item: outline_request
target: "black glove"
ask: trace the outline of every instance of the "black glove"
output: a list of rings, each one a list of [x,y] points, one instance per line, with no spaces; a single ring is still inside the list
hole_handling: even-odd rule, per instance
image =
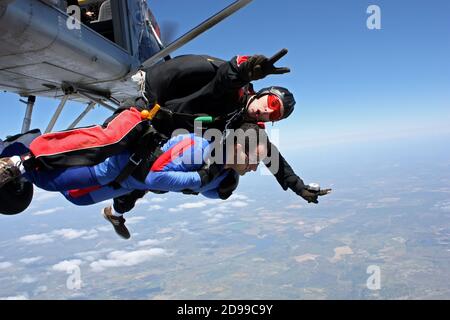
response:
[[[310,191],[305,188],[303,189],[302,189],[299,195],[309,203],[313,203],[318,204],[318,194]]]
[[[239,74],[242,79],[249,82],[260,79],[264,78],[268,75],[273,74],[282,74],[290,72],[290,69],[285,67],[278,68],[273,65],[289,51],[286,49],[282,49],[276,54],[272,57],[268,58],[262,55],[254,55],[249,57],[247,61],[242,63],[239,67]]]
[[[219,165],[215,163],[209,164],[211,163],[206,163],[198,172],[200,176],[201,180],[201,187],[202,187],[208,184],[216,178],[222,173],[223,166]]]
[[[306,186],[301,192],[300,196],[310,203],[312,202],[313,203],[318,204],[318,198],[319,196],[323,196],[328,194],[331,193],[332,189],[326,189],[312,190],[308,189],[308,186]]]
[[[292,179],[292,181],[288,181],[289,183],[289,188],[295,192],[296,194],[300,196],[309,203],[313,203],[318,204],[318,198],[319,196],[323,196],[328,194],[333,190],[329,189],[317,190],[308,189],[308,186],[304,184],[302,180],[301,180],[298,176],[296,180]]]

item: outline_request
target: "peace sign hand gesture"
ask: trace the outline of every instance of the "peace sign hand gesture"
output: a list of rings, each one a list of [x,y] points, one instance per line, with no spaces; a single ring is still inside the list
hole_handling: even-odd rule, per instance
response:
[[[282,74],[290,72],[290,69],[286,67],[275,67],[274,64],[289,52],[287,49],[283,49],[270,58],[263,55],[256,55],[250,56],[246,62],[242,63],[239,67],[239,72],[242,78],[249,82],[262,79],[271,74]]]

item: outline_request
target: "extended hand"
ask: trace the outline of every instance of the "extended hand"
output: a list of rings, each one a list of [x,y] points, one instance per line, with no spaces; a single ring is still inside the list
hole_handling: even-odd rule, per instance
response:
[[[319,196],[323,196],[328,194],[331,193],[332,189],[325,189],[317,191],[311,191],[305,188],[303,188],[299,195],[309,203],[313,203],[318,204],[318,198]]]
[[[239,69],[241,75],[243,79],[250,81],[258,80],[263,78],[271,74],[282,74],[290,72],[290,69],[286,67],[275,67],[274,64],[284,56],[289,51],[287,49],[283,49],[270,58],[268,58],[262,55],[254,55],[248,58],[246,62],[242,63]]]

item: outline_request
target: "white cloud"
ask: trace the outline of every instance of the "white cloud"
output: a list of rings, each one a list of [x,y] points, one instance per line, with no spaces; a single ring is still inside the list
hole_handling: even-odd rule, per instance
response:
[[[215,216],[218,214],[223,213],[231,213],[236,212],[236,208],[243,208],[248,206],[251,200],[247,196],[238,194],[234,195],[229,199],[225,201],[219,201],[211,202],[208,204],[214,204],[213,206],[209,205],[210,208],[201,212],[209,217],[208,223],[214,223],[225,217],[222,215]]]
[[[217,213],[228,213],[233,211],[234,210],[230,207],[226,205],[219,205],[212,208],[202,211],[202,213],[208,215],[206,216],[210,217],[214,216]]]
[[[88,260],[93,257],[97,257],[112,250],[111,248],[103,248],[99,250],[94,250],[81,252],[74,254],[74,256],[85,260]],[[95,258],[94,260],[96,260]]]
[[[35,216],[43,215],[47,215],[64,209],[64,207],[57,207],[55,208],[49,209],[37,211],[33,213],[31,214]]]
[[[141,198],[142,199],[137,200],[135,205],[138,206],[147,205],[151,202],[149,200]]]
[[[205,200],[194,202],[189,202],[178,205],[174,208],[170,208],[168,212],[177,212],[185,210],[203,208],[213,204],[218,204],[222,200],[218,200],[208,199],[209,200]]]
[[[234,194],[228,199],[231,200],[248,200],[250,199],[246,196],[242,194]]]
[[[66,229],[61,229],[59,230],[55,230],[52,232],[53,234],[70,240],[74,239],[79,238],[85,235],[88,231],[84,230]]]
[[[213,214],[207,221],[207,223],[216,223],[223,219],[225,217],[224,215],[219,213],[220,214]]]
[[[433,206],[437,208],[438,208],[438,209],[443,211],[450,212],[450,201],[442,201],[437,203]]]
[[[157,197],[153,198],[152,197],[149,201],[153,203],[162,203],[167,201],[167,198]]]
[[[19,240],[23,242],[27,242],[27,244],[41,244],[50,243],[55,241],[57,237],[67,240],[71,240],[79,238],[86,240],[92,239],[98,237],[98,232],[96,229],[86,230],[79,230],[68,228],[63,229],[55,230],[49,233],[28,235],[20,238]]]
[[[151,205],[146,209],[149,211],[154,211],[163,209],[163,207],[159,205]]]
[[[0,270],[3,269],[7,269],[13,266],[14,265],[10,262],[0,262]]]
[[[29,284],[37,282],[37,279],[33,277],[32,277],[29,275],[25,275],[23,279],[22,278],[21,283]]]
[[[248,203],[241,201],[234,201],[230,203],[230,206],[237,208],[240,208],[248,206]]]
[[[39,188],[36,188],[35,191],[33,198],[33,202],[40,202],[52,199],[57,197],[61,194],[54,192],[49,192]]]
[[[41,286],[37,287],[33,292],[33,296],[34,294],[35,296],[42,293],[46,292],[48,289],[48,287],[46,286]]]
[[[87,240],[93,239],[98,237],[98,231],[94,229],[89,230],[83,237],[82,235],[82,239]]]
[[[98,227],[97,230],[103,232],[107,232],[111,231],[111,227],[107,226],[100,226],[102,227]]]
[[[62,229],[53,231],[52,234],[55,235],[59,236],[65,239],[71,240],[75,239],[80,238],[87,240],[95,238],[98,236],[98,231],[94,229],[88,230],[80,230],[72,229],[68,228],[70,229]]]
[[[248,201],[252,201],[246,196],[241,194],[236,194],[231,196],[228,200],[225,201],[217,199],[208,199],[200,201],[193,202],[189,202],[178,205],[174,208],[171,208],[167,211],[172,212],[179,212],[184,210],[197,209],[208,207],[211,207],[211,209],[208,209],[202,212],[207,213],[216,212],[218,211],[223,212],[232,211],[231,207],[232,208],[242,208],[248,206]]]
[[[167,228],[162,228],[156,232],[159,234],[164,234],[172,232],[173,229],[169,227]]]
[[[29,264],[31,264],[41,260],[44,257],[40,256],[35,257],[25,258],[24,258],[19,261],[21,262],[28,265]]]
[[[285,209],[300,209],[305,208],[305,206],[301,204],[291,204],[293,205],[286,206]]]
[[[28,300],[28,296],[23,294],[21,295],[5,297],[0,297],[0,300]]]
[[[207,205],[206,201],[202,202],[195,202],[185,203],[177,206],[178,211],[189,209],[194,209],[206,207]]]
[[[53,237],[52,237],[47,234],[34,234],[30,235],[24,236],[19,239],[19,241],[25,242],[28,244],[41,244],[50,243],[54,241]]]
[[[82,262],[82,260],[78,259],[75,259],[71,260],[66,260],[59,262],[59,263],[52,266],[52,270],[57,271],[67,272],[72,270],[75,268],[80,266]]]
[[[131,225],[139,223],[139,222],[144,220],[147,218],[142,216],[141,216],[137,216],[135,217],[131,217],[126,219],[126,223],[127,225]]]
[[[140,246],[153,246],[161,244],[162,242],[161,240],[153,239],[147,239],[149,240],[139,241],[137,245]]]
[[[124,251],[114,251],[109,254],[108,255],[107,259],[102,259],[91,263],[90,265],[93,271],[98,272],[102,271],[108,268],[119,267],[125,267],[134,266],[143,263],[152,259],[156,257],[166,256],[167,254],[166,250],[159,248],[153,248],[148,250],[140,250],[128,252]]]

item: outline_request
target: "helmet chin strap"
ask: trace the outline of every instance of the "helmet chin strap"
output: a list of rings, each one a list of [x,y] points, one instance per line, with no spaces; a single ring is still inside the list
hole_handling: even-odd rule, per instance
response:
[[[249,115],[249,114],[248,110],[251,103],[256,99],[256,95],[254,95],[248,99],[246,106],[243,109],[243,117],[247,120],[253,120]]]

